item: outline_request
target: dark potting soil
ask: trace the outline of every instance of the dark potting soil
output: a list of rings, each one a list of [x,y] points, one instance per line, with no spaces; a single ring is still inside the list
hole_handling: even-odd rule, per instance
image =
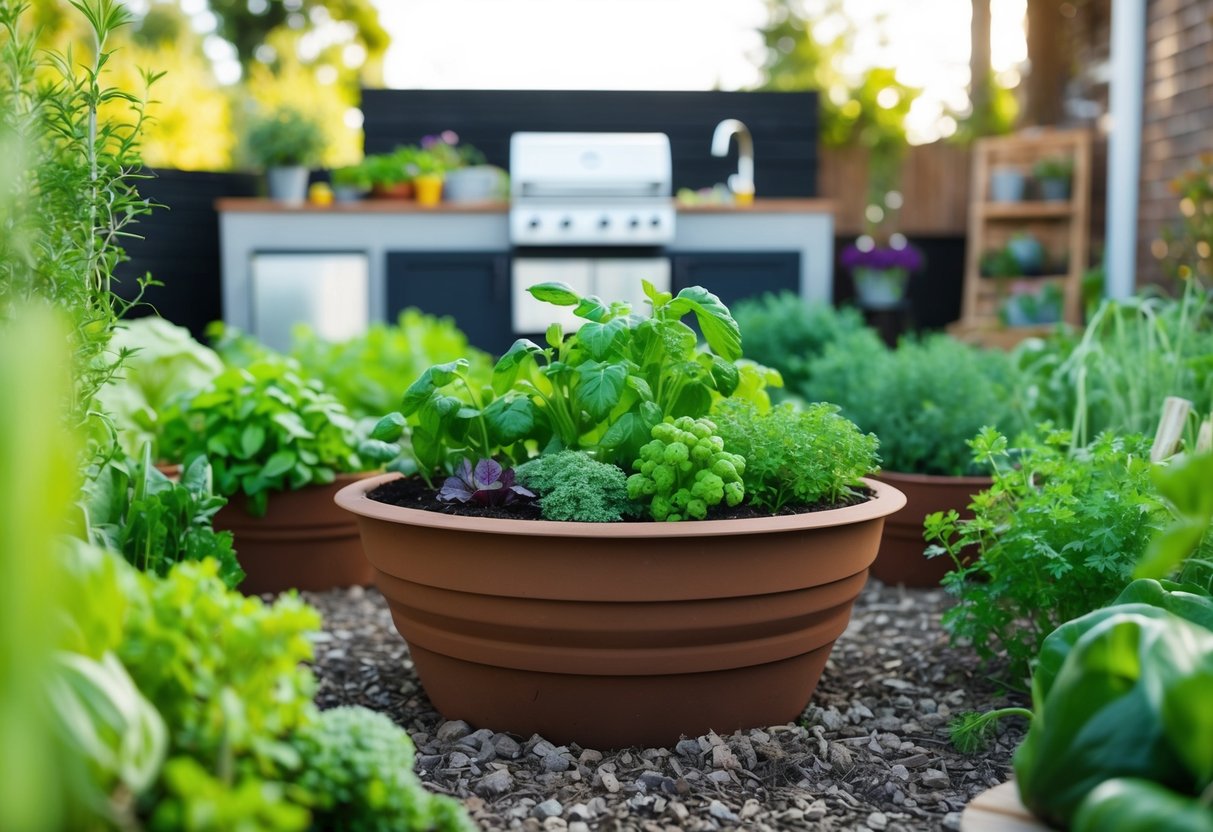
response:
[[[369,499],[386,504],[453,515],[502,519],[543,520],[537,500],[500,506],[485,506],[475,503],[446,502],[438,500],[435,491],[421,477],[414,476],[385,482],[367,494]],[[819,501],[811,504],[786,505],[776,516],[787,516],[846,507],[866,502],[872,495],[868,489],[861,489],[858,495],[836,502]],[[734,507],[721,505],[709,510],[707,520],[746,519],[772,516],[770,512],[747,503]]]

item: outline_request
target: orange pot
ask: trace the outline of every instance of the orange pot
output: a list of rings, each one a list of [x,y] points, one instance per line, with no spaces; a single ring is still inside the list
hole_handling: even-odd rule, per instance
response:
[[[946,555],[928,559],[924,554],[927,544],[923,537],[923,527],[926,516],[934,512],[955,509],[964,519],[973,517],[967,508],[974,495],[992,486],[992,479],[985,477],[958,477],[882,472],[875,479],[893,486],[905,494],[906,506],[888,517],[876,560],[872,567],[872,574],[886,584],[900,584],[910,587],[937,587],[945,574],[955,568],[953,560]]]
[[[365,478],[366,474],[339,474],[333,484],[309,486],[299,490],[270,494],[266,515],[255,517],[246,512],[243,495],[237,495],[214,516],[215,529],[232,531],[238,560],[247,575],[239,589],[246,594],[277,593],[291,588],[314,591],[372,583],[374,574],[362,551],[356,522],[345,512],[334,506],[334,495],[343,488]]]
[[[407,200],[412,198],[414,194],[414,187],[412,181],[389,184],[376,184],[372,186],[371,197],[379,199],[388,199]]]
[[[876,498],[862,505],[796,516],[676,523],[578,523],[463,517],[381,504],[365,495],[394,474],[357,482],[337,492],[337,504],[357,515],[365,551],[431,701],[444,716],[526,736],[536,732],[553,741],[597,748],[669,745],[680,737],[786,723],[799,717],[814,690],[836,638],[846,629],[851,609],[875,557],[885,516],[904,506],[904,497],[893,487],[869,481]]]

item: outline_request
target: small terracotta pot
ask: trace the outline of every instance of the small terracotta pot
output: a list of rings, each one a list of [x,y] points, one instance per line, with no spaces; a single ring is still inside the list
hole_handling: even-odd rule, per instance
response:
[[[372,186],[371,193],[371,197],[379,199],[388,199],[407,200],[412,198],[414,193],[413,183],[410,181],[391,184],[387,184],[377,183]]]
[[[256,518],[247,512],[243,495],[236,495],[214,518],[214,528],[233,531],[237,559],[247,575],[239,589],[246,594],[277,593],[293,588],[314,591],[373,583],[374,572],[362,552],[357,525],[349,515],[334,506],[334,495],[343,488],[365,478],[368,474],[341,474],[331,484],[309,486],[299,490],[270,494],[266,515]]]
[[[597,748],[670,745],[680,737],[786,723],[798,717],[815,688],[835,639],[844,631],[877,549],[884,518],[904,505],[904,496],[891,486],[870,482],[876,498],[858,506],[794,516],[676,523],[582,523],[464,517],[392,506],[370,500],[366,494],[395,474],[355,483],[337,493],[337,504],[358,515],[364,547],[430,700],[443,715],[497,730]]]
[[[936,511],[957,510],[963,518],[972,518],[967,508],[973,495],[990,487],[993,481],[987,477],[955,477],[884,472],[873,478],[889,484],[906,494],[906,506],[887,518],[877,558],[871,569],[873,575],[886,584],[902,584],[909,587],[937,587],[945,574],[956,567],[950,557],[944,556],[928,559],[924,554],[927,544],[922,536],[925,517]]]

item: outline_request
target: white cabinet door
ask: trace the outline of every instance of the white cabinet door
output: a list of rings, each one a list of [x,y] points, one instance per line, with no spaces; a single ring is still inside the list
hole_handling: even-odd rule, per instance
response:
[[[267,253],[253,255],[251,290],[251,334],[273,349],[286,351],[291,345],[291,329],[298,323],[308,324],[322,337],[329,340],[344,340],[364,332],[368,325],[369,266],[366,254],[337,253],[283,254]]]

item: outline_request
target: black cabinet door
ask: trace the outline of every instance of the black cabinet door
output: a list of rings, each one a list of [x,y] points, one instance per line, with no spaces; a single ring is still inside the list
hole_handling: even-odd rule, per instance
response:
[[[393,322],[401,310],[410,306],[438,316],[451,316],[473,345],[497,355],[505,351],[512,342],[510,303],[510,255],[504,252],[447,253],[443,252],[388,252],[387,257],[387,318]]]
[[[789,291],[799,294],[801,265],[799,252],[686,252],[673,255],[672,290],[675,294],[687,286],[702,286],[718,296],[725,305],[731,307],[739,300],[771,292]]]

